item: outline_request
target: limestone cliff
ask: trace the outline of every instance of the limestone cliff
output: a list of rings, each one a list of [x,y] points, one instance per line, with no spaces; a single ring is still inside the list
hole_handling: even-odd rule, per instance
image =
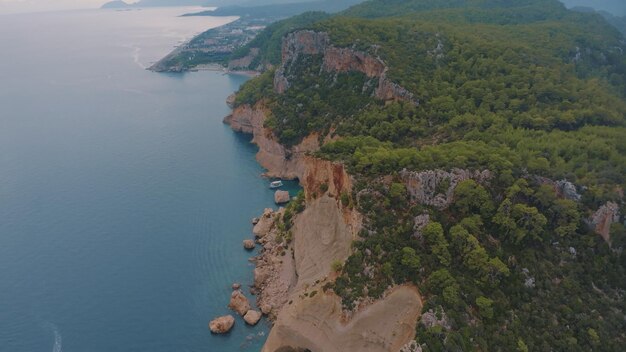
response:
[[[304,139],[300,144],[289,149],[282,146],[276,139],[271,130],[265,128],[264,123],[267,113],[262,101],[253,106],[247,104],[236,107],[231,114],[224,118],[224,122],[228,124],[236,131],[246,133],[253,134],[253,142],[259,147],[259,151],[256,156],[257,160],[267,171],[267,175],[271,177],[277,177],[291,179],[301,178],[304,173],[303,164],[299,161],[309,152],[319,150],[319,144],[317,135],[312,135]]]
[[[366,77],[378,80],[378,84],[374,92],[374,96],[383,100],[400,100],[418,103],[418,101],[411,92],[390,80],[387,76],[387,65],[379,58],[367,53],[349,48],[342,48],[332,45],[327,33],[305,30],[289,33],[283,40],[282,53],[282,63],[276,72],[274,80],[274,88],[279,94],[289,89],[292,65],[301,55],[321,55],[323,59],[322,70],[331,73],[343,73],[351,71],[362,72]]]
[[[362,217],[354,208],[346,206],[340,200],[342,194],[351,194],[353,181],[342,164],[316,158],[309,154],[320,149],[320,135],[313,134],[307,137],[298,145],[288,148],[281,145],[271,130],[263,126],[268,112],[262,100],[253,105],[239,105],[223,120],[236,131],[253,134],[253,141],[258,147],[257,160],[266,169],[269,176],[299,180],[305,191],[305,210],[293,218],[290,242],[277,225],[282,218],[283,211],[266,210],[255,226],[254,232],[264,249],[256,259],[256,268],[254,273],[257,302],[263,313],[268,315],[275,324],[262,351],[273,352],[286,348],[328,351],[398,351],[414,337],[416,324],[422,307],[421,299],[415,287],[402,286],[390,289],[383,298],[368,305],[364,305],[348,317],[342,310],[341,299],[329,290],[323,291],[324,284],[333,281],[335,274],[331,268],[334,261],[344,262],[351,253],[353,243],[362,226]],[[360,71],[370,78],[379,80],[375,94],[378,98],[387,100],[402,99],[417,102],[410,93],[386,78],[386,66],[379,58],[351,49],[332,46],[327,34],[310,31],[300,31],[287,35],[283,42],[283,63],[277,70],[274,82],[278,94],[289,88],[290,64],[300,55],[324,55],[323,69],[330,72]]]
[[[589,224],[594,231],[598,234],[608,243],[611,241],[610,234],[611,225],[615,223],[619,222],[620,216],[619,207],[617,203],[613,202],[608,202],[597,209],[588,221]]]
[[[263,351],[272,352],[286,348],[297,348],[321,351],[398,351],[414,337],[416,324],[422,307],[421,299],[415,286],[400,286],[389,291],[384,298],[362,307],[349,317],[343,313],[340,298],[330,291],[324,292],[323,285],[335,279],[331,268],[334,261],[344,262],[351,253],[351,245],[361,227],[361,215],[356,211],[343,205],[339,199],[341,194],[352,192],[352,180],[342,165],[308,156],[303,156],[298,159],[299,178],[306,193],[306,209],[295,217],[292,229],[293,237],[291,245],[281,238],[276,224],[282,214],[266,210],[254,230],[265,250],[256,260],[255,287],[259,290],[257,301],[262,311],[275,321]]]
[[[342,314],[340,298],[329,291],[323,292],[322,286],[334,278],[330,265],[335,261],[344,262],[351,252],[351,245],[361,227],[362,217],[356,210],[343,206],[340,200],[341,194],[350,194],[352,190],[352,179],[341,164],[315,158],[306,153],[319,149],[318,135],[311,135],[289,150],[278,143],[271,132],[263,126],[266,115],[262,102],[253,106],[245,105],[237,107],[225,120],[234,130],[253,134],[253,141],[260,148],[256,158],[271,176],[299,179],[305,191],[307,208],[293,220],[293,239],[290,245],[280,236],[275,223],[281,215],[267,210],[253,230],[264,248],[263,254],[256,258],[255,286],[258,291],[257,302],[263,313],[268,314],[275,322],[263,351],[273,352],[282,347],[306,348],[312,350],[335,351],[357,350],[368,351],[397,351],[414,337],[415,329],[422,305],[420,297],[415,287],[403,286],[391,291],[382,299],[360,309],[349,319]]]

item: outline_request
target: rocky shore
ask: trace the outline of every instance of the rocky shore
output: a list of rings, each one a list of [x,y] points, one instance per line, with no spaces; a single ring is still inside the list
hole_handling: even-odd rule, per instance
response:
[[[274,324],[262,351],[272,352],[286,348],[300,348],[323,351],[398,351],[414,338],[416,324],[422,308],[421,298],[415,286],[398,286],[390,289],[384,297],[378,301],[365,303],[355,312],[343,312],[340,298],[330,290],[324,290],[324,285],[334,280],[334,273],[331,268],[334,261],[344,262],[351,253],[351,245],[361,227],[362,217],[357,211],[343,205],[340,200],[341,193],[350,193],[352,189],[352,179],[342,165],[310,156],[307,152],[319,149],[317,137],[306,138],[301,144],[288,151],[276,141],[271,132],[263,127],[265,115],[262,105],[237,107],[225,120],[234,130],[253,134],[253,140],[259,147],[257,159],[270,175],[285,178],[297,178],[304,187],[306,210],[294,217],[292,229],[293,238],[290,243],[282,236],[278,225],[285,211],[282,207],[276,211],[268,208],[254,222],[253,232],[262,249],[260,254],[254,258],[254,290],[257,296],[257,306]]]
[[[305,210],[292,218],[291,241],[286,239],[279,225],[285,210],[265,209],[263,215],[255,219],[253,232],[262,249],[255,259],[254,284],[258,308],[274,323],[263,350],[269,352],[304,349],[319,351],[398,351],[411,342],[415,335],[415,329],[422,307],[422,301],[416,287],[408,285],[391,287],[381,300],[363,303],[356,311],[347,312],[342,309],[341,299],[330,290],[325,290],[323,286],[336,278],[331,264],[336,261],[343,263],[351,253],[351,246],[361,228],[362,217],[354,208],[343,205],[340,199],[343,193],[351,194],[353,180],[342,165],[313,157],[309,154],[320,149],[319,135],[310,135],[299,144],[288,149],[279,144],[271,131],[263,126],[268,112],[262,102],[253,106],[247,105],[235,106],[232,113],[223,120],[236,131],[252,134],[254,143],[258,146],[257,161],[267,170],[266,175],[286,179],[299,179],[305,194]]]

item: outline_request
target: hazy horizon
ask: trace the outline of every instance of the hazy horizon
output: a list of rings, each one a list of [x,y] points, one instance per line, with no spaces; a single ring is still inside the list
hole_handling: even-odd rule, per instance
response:
[[[77,9],[97,9],[111,0],[0,0],[0,14],[22,13],[50,11],[57,11]],[[560,0],[569,8],[576,6],[582,6],[591,7],[597,10],[602,10],[610,12],[615,15],[622,16],[626,16],[626,2],[622,0]],[[297,2],[304,0],[269,0],[261,1],[239,0],[198,0],[195,5],[214,3],[215,5],[238,4],[254,4],[258,2],[267,3],[274,3]],[[184,0],[180,0],[185,3],[180,6],[187,6],[194,1]],[[138,0],[124,0],[125,2],[130,3],[140,2]],[[157,0],[161,3],[174,2],[175,0],[170,1],[166,0]]]

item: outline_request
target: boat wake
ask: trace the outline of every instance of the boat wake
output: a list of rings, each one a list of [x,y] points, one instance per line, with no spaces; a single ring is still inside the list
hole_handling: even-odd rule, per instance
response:
[[[58,330],[55,329],[54,332],[54,339],[53,352],[61,352],[62,350],[62,337]]]
[[[140,61],[140,56],[141,48],[136,46],[133,46],[133,48],[132,57],[135,64],[136,64],[143,69],[147,69],[149,67],[145,65]]]
[[[52,352],[62,352],[62,337],[57,326],[54,324],[50,322],[46,322],[43,324],[45,328],[51,330],[54,336],[54,341],[53,345]]]

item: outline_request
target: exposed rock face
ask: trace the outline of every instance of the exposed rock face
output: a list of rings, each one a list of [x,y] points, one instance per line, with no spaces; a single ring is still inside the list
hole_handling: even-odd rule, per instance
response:
[[[246,323],[250,325],[256,325],[261,318],[262,314],[260,312],[251,309],[245,314],[243,318]]]
[[[250,69],[250,66],[255,58],[258,56],[259,52],[259,48],[251,48],[249,54],[244,57],[238,59],[230,60],[228,63],[228,69],[231,70],[246,69]]]
[[[414,340],[412,340],[401,348],[399,352],[421,352],[423,351],[421,345],[420,345]]]
[[[258,289],[257,300],[257,304],[263,313],[270,316],[270,319],[275,319],[280,309],[287,303],[291,289],[294,287],[297,281],[297,276],[291,250],[285,248],[286,244],[283,242],[277,243],[279,232],[274,223],[282,214],[283,210],[273,214],[269,217],[261,217],[271,221],[270,225],[263,228],[266,232],[259,233],[259,241],[263,246],[263,252],[256,259],[256,267],[254,270],[254,287]]]
[[[233,113],[225,117],[224,122],[230,125],[232,129],[238,132],[249,133],[253,133],[255,129],[259,130],[263,130],[263,122],[265,118],[265,112],[260,109],[254,109],[247,105],[243,105],[236,108]]]
[[[251,250],[255,248],[255,245],[254,240],[248,239],[243,241],[243,247],[248,250]]]
[[[317,280],[321,280],[331,272],[331,263],[336,260],[344,262],[351,253],[351,244],[356,234],[349,224],[343,220],[342,210],[338,207],[336,199],[325,195],[317,199],[310,201],[302,214],[295,219],[293,230],[295,237],[294,249],[296,270],[298,274],[298,286],[311,285]]]
[[[382,60],[367,53],[349,48],[339,48],[330,44],[330,39],[327,33],[304,30],[288,34],[283,40],[282,53],[282,65],[277,69],[274,80],[274,88],[280,95],[289,88],[290,66],[302,55],[323,55],[322,69],[327,72],[336,73],[343,73],[351,71],[362,72],[366,77],[378,79],[378,85],[374,92],[374,96],[383,100],[400,100],[418,103],[412,93],[387,78],[387,67]]]
[[[246,314],[250,308],[250,304],[248,300],[242,292],[241,290],[235,290],[231,295],[231,299],[228,307],[236,312],[242,316]]]
[[[253,228],[253,233],[258,237],[262,237],[268,233],[274,224],[275,220],[274,218],[276,214],[274,212],[272,208],[265,208],[263,215],[259,219]]]
[[[446,209],[453,201],[454,191],[456,187],[460,182],[471,179],[479,183],[483,184],[489,181],[492,177],[492,173],[488,170],[480,171],[474,171],[454,168],[449,172],[442,170],[431,170],[419,172],[414,172],[405,170],[401,171],[400,176],[405,183],[408,191],[414,201],[423,204],[437,207],[439,209]],[[443,184],[445,189],[441,189]]]
[[[557,194],[561,195],[567,199],[578,201],[581,199],[581,195],[578,193],[576,188],[574,184],[564,179],[558,181],[555,183]]]
[[[620,217],[619,208],[618,204],[613,202],[608,202],[603,205],[594,213],[589,221],[590,226],[594,229],[595,232],[601,236],[608,243],[610,243],[610,228],[613,223],[619,222]]]
[[[304,171],[301,161],[306,153],[319,150],[318,136],[314,134],[306,138],[298,145],[288,149],[279,144],[270,130],[264,128],[263,124],[266,117],[266,112],[262,103],[258,103],[253,107],[245,104],[234,109],[231,115],[225,117],[224,122],[230,125],[235,131],[254,134],[252,142],[256,144],[259,148],[256,158],[259,163],[267,170],[266,176],[288,179],[300,178]]]
[[[209,328],[212,333],[218,334],[222,334],[226,333],[231,330],[235,322],[235,318],[231,315],[222,316],[217,318],[213,320],[209,323]]]
[[[274,195],[274,200],[276,204],[282,204],[286,203],[290,201],[290,196],[288,191],[277,190]]]
[[[530,178],[539,184],[548,185],[554,188],[554,190],[558,197],[576,201],[580,200],[582,196],[578,192],[576,186],[571,182],[565,179],[557,181],[544,177],[535,175]]]
[[[422,234],[422,230],[430,223],[430,215],[428,214],[420,214],[414,218],[414,236],[419,238]]]
[[[420,322],[423,326],[427,328],[431,328],[436,326],[440,326],[446,330],[450,330],[450,325],[448,321],[447,315],[443,312],[436,313],[431,309],[428,310],[430,311],[423,313]]]
[[[392,291],[382,300],[378,301],[358,312],[347,323],[342,316],[340,298],[333,294],[320,292],[311,297],[297,296],[292,304],[285,306],[274,326],[262,351],[267,352],[273,352],[287,346],[315,351],[334,352],[354,351],[367,352],[398,351],[413,338],[417,321],[421,308],[421,301],[416,289],[408,286],[401,286]]]

